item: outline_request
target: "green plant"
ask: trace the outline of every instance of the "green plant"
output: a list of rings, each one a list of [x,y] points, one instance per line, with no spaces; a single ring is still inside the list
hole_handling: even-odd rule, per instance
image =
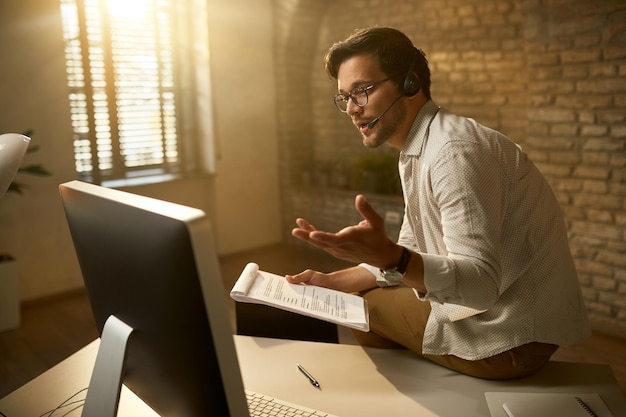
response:
[[[398,164],[398,156],[394,153],[382,151],[364,153],[357,157],[352,167],[352,176],[353,186],[356,190],[370,192],[387,195],[401,195],[402,193],[397,164]]]
[[[52,174],[47,170],[40,164],[29,164],[23,166],[18,169],[18,174],[23,173],[38,176],[49,176]],[[19,194],[23,194],[24,190],[27,186],[21,182],[13,181],[10,185],[7,191],[10,192],[14,192]],[[39,146],[29,146],[26,152],[28,154],[36,152],[39,148]],[[34,132],[32,129],[22,134],[31,138]]]

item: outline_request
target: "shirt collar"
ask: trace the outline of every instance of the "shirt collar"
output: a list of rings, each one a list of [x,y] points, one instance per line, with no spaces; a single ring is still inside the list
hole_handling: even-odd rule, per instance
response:
[[[418,113],[413,123],[406,141],[401,154],[419,157],[421,153],[428,134],[431,122],[439,110],[440,107],[433,101],[429,99],[423,106]]]

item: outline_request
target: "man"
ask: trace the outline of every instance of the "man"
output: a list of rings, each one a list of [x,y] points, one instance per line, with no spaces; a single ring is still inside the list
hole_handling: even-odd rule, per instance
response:
[[[286,278],[289,282],[312,284],[348,292],[360,292],[369,303],[371,332],[355,334],[361,344],[376,347],[406,347],[441,365],[472,376],[491,379],[506,379],[530,375],[541,368],[559,346],[573,344],[589,334],[587,318],[560,208],[547,182],[521,149],[502,134],[438,107],[430,97],[430,73],[425,55],[402,33],[392,28],[377,27],[355,31],[349,38],[332,46],[326,57],[326,72],[337,81],[339,93],[333,98],[338,109],[350,116],[366,147],[374,148],[386,143],[400,151],[399,168],[405,203],[405,215],[397,245],[388,238],[383,220],[361,195],[356,197],[355,205],[364,220],[336,233],[320,231],[301,218],[291,234],[339,258],[361,264],[348,269],[329,273],[308,270]]]

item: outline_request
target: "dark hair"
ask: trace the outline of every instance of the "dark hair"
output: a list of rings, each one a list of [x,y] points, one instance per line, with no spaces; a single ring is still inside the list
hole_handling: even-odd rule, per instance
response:
[[[330,77],[337,79],[339,68],[342,63],[353,56],[363,54],[373,54],[377,59],[381,70],[388,76],[402,76],[398,81],[402,83],[414,59],[416,60],[414,68],[420,80],[422,89],[427,98],[430,99],[430,71],[428,67],[428,62],[425,55],[421,49],[417,49],[406,35],[400,31],[392,28],[382,27],[371,27],[354,31],[348,38],[332,45],[325,57],[325,70]]]

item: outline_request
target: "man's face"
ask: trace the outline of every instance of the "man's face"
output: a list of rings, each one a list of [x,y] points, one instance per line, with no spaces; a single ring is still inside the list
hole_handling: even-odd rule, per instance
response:
[[[392,139],[407,116],[406,104],[403,98],[396,102],[371,129],[366,125],[382,114],[395,100],[402,96],[396,80],[390,80],[379,84],[389,76],[381,71],[375,57],[371,55],[357,55],[348,59],[341,64],[337,75],[338,91],[343,94],[347,94],[359,87],[367,87],[376,83],[380,83],[367,91],[368,100],[366,105],[362,107],[356,105],[353,100],[349,100],[346,112],[351,118],[353,123],[361,133],[364,146],[372,148],[377,147]]]

